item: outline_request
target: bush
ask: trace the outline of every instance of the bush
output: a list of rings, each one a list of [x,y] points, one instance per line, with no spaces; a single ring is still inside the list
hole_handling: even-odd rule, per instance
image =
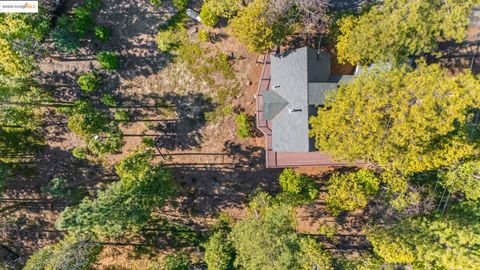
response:
[[[98,156],[102,156],[106,154],[119,152],[124,144],[122,134],[118,131],[114,131],[112,132],[103,134],[102,136],[97,137],[89,138],[87,142],[87,147],[90,152],[94,155]]]
[[[373,172],[363,169],[356,172],[345,174],[335,174],[328,180],[327,187],[328,193],[326,199],[327,208],[331,211],[333,215],[337,215],[342,211],[351,211],[366,206],[370,198],[378,192],[380,182]]]
[[[208,26],[213,27],[218,23],[220,17],[230,18],[234,17],[237,13],[239,9],[240,5],[240,0],[206,0],[202,6],[200,13],[200,17],[203,23]]]
[[[99,88],[100,84],[100,79],[99,75],[94,72],[89,72],[82,75],[78,78],[77,83],[83,92],[87,93],[87,94],[91,93]]]
[[[168,52],[174,49],[179,45],[180,41],[178,35],[171,29],[167,29],[169,30],[164,30],[158,33],[156,39],[158,49],[162,52]]]
[[[182,10],[186,9],[188,4],[189,0],[173,0],[173,4],[177,9]]]
[[[189,270],[190,268],[190,262],[188,256],[184,253],[182,252],[176,255],[171,254],[167,255],[165,261],[164,270]]]
[[[286,201],[288,203],[306,203],[311,202],[317,199],[319,195],[318,189],[314,181],[310,177],[302,175],[296,172],[292,169],[284,169],[279,177],[280,185],[282,189],[282,193],[278,197]]]
[[[110,94],[103,94],[100,100],[103,104],[109,107],[112,107],[117,106],[117,102],[114,97]]]
[[[237,130],[237,135],[242,138],[246,138],[251,136],[251,128],[247,113],[242,112],[236,116]]]
[[[104,42],[108,40],[110,36],[111,32],[110,29],[103,26],[96,26],[95,29],[95,36],[100,40]]]
[[[87,149],[84,147],[75,147],[72,151],[72,155],[76,158],[81,159],[85,159],[87,157],[88,153]]]
[[[86,7],[91,10],[96,10],[100,9],[101,5],[101,1],[99,0],[86,0],[85,3],[85,7]]]
[[[155,147],[155,140],[153,138],[149,137],[142,137],[142,144],[147,147],[151,148]]]
[[[101,52],[97,54],[97,59],[102,67],[103,68],[107,70],[115,70],[119,68],[118,58],[116,54],[112,52]]]
[[[155,6],[155,7],[159,7],[162,6],[163,2],[162,4],[162,0],[150,0],[151,4]]]
[[[68,112],[69,116],[67,126],[71,131],[80,136],[85,137],[107,131],[109,127],[108,126],[110,119],[108,114],[93,107],[87,102],[83,101],[77,101],[74,105]]]
[[[323,235],[329,239],[333,241],[334,239],[334,237],[337,233],[338,229],[338,225],[335,223],[324,223],[319,225],[318,232],[319,234]]]
[[[198,33],[198,37],[200,41],[206,42],[210,41],[210,32],[205,30],[200,30]]]
[[[51,35],[56,47],[60,50],[64,52],[71,53],[75,52],[80,47],[80,43],[77,37],[71,33],[69,31],[59,27],[57,27],[52,31]]]
[[[42,187],[41,191],[51,195],[55,199],[63,199],[68,200],[74,203],[78,203],[85,196],[87,192],[85,188],[71,187],[65,179],[61,178],[53,178],[47,187]]]
[[[93,22],[91,10],[85,7],[80,6],[73,9],[72,11],[74,15],[72,24],[73,30],[76,35],[81,38],[85,37],[89,29],[93,28]]]
[[[114,115],[114,119],[119,122],[128,122],[130,118],[128,111],[122,109],[120,110],[116,110]]]
[[[199,15],[202,23],[206,25],[206,26],[213,27],[218,23],[219,19],[219,15],[213,10],[212,9],[212,5],[208,4],[208,2],[207,2],[203,4]]]
[[[226,236],[224,232],[220,231],[214,234],[210,237],[208,241],[205,245],[205,261],[207,265],[209,270],[218,270],[233,269],[234,253],[234,249],[230,241],[226,240]]]

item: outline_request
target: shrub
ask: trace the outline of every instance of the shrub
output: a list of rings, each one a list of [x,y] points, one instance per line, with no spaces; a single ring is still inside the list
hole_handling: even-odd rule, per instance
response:
[[[158,7],[162,6],[163,2],[162,4],[162,0],[150,0],[150,3],[156,7]]]
[[[242,112],[236,116],[237,130],[237,135],[242,138],[246,138],[251,136],[251,128],[247,113]]]
[[[122,135],[119,131],[114,131],[112,132],[103,134],[102,136],[97,137],[89,138],[87,142],[87,147],[90,152],[94,155],[98,156],[102,156],[109,153],[115,153],[121,150],[124,143]]]
[[[236,15],[239,9],[240,5],[240,0],[206,0],[202,6],[200,13],[200,17],[203,23],[208,26],[213,27],[218,23],[220,17],[231,18]]]
[[[380,182],[373,172],[363,169],[356,172],[344,174],[334,174],[328,181],[327,185],[328,193],[326,199],[327,208],[331,211],[333,215],[337,215],[342,211],[351,211],[366,206],[370,198],[378,192]]]
[[[171,29],[167,29],[169,30],[164,30],[158,33],[156,37],[157,46],[160,51],[163,52],[168,52],[177,47],[178,47],[180,41],[178,35]]]
[[[100,85],[100,79],[99,75],[94,72],[89,72],[82,75],[78,78],[77,83],[83,92],[87,93],[88,94],[98,89]]]
[[[233,269],[234,254],[234,250],[231,242],[226,239],[226,235],[222,231],[218,231],[210,237],[208,241],[205,245],[205,261],[208,266],[208,270],[218,270]]]
[[[76,158],[80,159],[84,159],[86,158],[88,154],[88,150],[84,147],[75,147],[72,151],[72,155]]]
[[[292,169],[284,169],[279,177],[280,187],[281,185],[282,191],[278,198],[285,200],[289,203],[306,203],[311,202],[317,199],[319,195],[318,189],[314,181],[310,177],[302,175],[296,172]]]
[[[91,10],[85,7],[80,6],[73,9],[72,11],[74,15],[72,25],[74,33],[78,35],[77,36],[81,38],[85,37],[89,29],[93,28],[92,15]]]
[[[117,106],[117,102],[114,97],[110,94],[103,94],[100,100],[104,105],[111,107]]]
[[[206,25],[206,26],[213,27],[218,23],[219,19],[219,15],[212,9],[212,5],[208,4],[208,2],[207,2],[203,4],[199,15],[202,23]]]
[[[151,148],[155,147],[155,140],[153,138],[149,137],[142,137],[142,144],[147,147]]]
[[[76,51],[79,47],[80,43],[77,37],[68,31],[62,28],[58,27],[52,31],[51,35],[56,47],[60,50],[68,53],[72,53]]]
[[[120,110],[116,110],[114,115],[114,119],[119,122],[128,122],[130,118],[128,111],[122,109]]]
[[[91,10],[96,10],[100,9],[101,5],[101,0],[86,0],[85,3],[85,7],[86,7]]]
[[[182,252],[176,255],[170,254],[166,256],[165,261],[164,270],[189,270],[190,268],[190,262],[188,256],[184,253]]]
[[[97,54],[97,59],[102,67],[103,68],[107,70],[115,70],[119,68],[118,58],[116,54],[112,52],[105,52],[105,51]]]
[[[173,4],[177,9],[182,10],[186,9],[188,4],[189,0],[173,0]]]
[[[318,229],[318,233],[325,236],[326,237],[331,240],[334,240],[334,237],[337,233],[338,229],[338,225],[335,223],[323,223],[321,224],[320,224]]]
[[[63,199],[71,201],[77,204],[86,194],[85,188],[78,188],[69,186],[67,180],[60,178],[53,178],[47,187],[42,187],[41,191],[51,195],[55,199]]]
[[[105,132],[108,128],[108,124],[110,121],[109,115],[104,112],[97,109],[91,106],[88,102],[82,101],[77,101],[74,105],[68,112],[69,116],[67,126],[71,131],[80,136],[85,137],[91,135],[97,134],[101,132]]]
[[[210,32],[205,30],[200,30],[198,33],[198,37],[200,41],[207,42],[210,40]]]
[[[103,26],[96,26],[95,29],[95,36],[100,40],[104,42],[108,40],[110,36],[111,32],[110,29]]]

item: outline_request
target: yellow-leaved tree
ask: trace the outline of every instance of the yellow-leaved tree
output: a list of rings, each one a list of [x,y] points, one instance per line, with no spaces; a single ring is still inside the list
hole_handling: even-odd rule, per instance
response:
[[[420,62],[415,70],[405,67],[387,71],[374,69],[357,77],[348,84],[341,86],[325,107],[319,109],[318,115],[310,119],[311,127],[310,135],[315,137],[317,147],[341,159],[370,161],[386,169],[393,169],[405,173],[436,169],[448,166],[459,160],[476,157],[480,154],[479,139],[479,125],[475,121],[475,113],[480,104],[480,81],[469,73],[452,76],[438,65],[430,65]]]

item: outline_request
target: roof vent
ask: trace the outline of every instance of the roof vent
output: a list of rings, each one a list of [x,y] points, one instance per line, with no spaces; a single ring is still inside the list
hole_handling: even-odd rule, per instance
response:
[[[293,108],[290,108],[289,111],[289,113],[300,112],[302,112],[302,109],[298,109],[297,107],[297,109]]]

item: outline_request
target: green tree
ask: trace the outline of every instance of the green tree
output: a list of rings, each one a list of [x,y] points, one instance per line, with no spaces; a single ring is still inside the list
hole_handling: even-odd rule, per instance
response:
[[[57,27],[52,31],[51,35],[54,42],[57,48],[63,51],[68,53],[72,53],[76,51],[80,46],[80,42],[78,38],[73,34],[67,30]]]
[[[360,160],[373,162],[387,169],[394,169],[405,173],[436,169],[452,164],[461,159],[477,156],[480,148],[475,143],[479,136],[479,127],[471,124],[474,117],[473,108],[478,108],[480,100],[480,81],[469,73],[452,76],[438,66],[419,63],[417,69],[411,70],[405,67],[388,71],[374,69],[357,77],[349,83],[340,87],[324,108],[320,108],[317,116],[310,119],[312,129],[310,133],[316,140],[316,145],[319,149],[329,152],[339,158],[351,161]]]
[[[341,63],[364,64],[381,61],[392,61],[398,63],[405,61],[409,56],[435,52],[438,40],[449,40],[453,39],[457,42],[463,41],[467,24],[473,5],[478,2],[474,0],[454,0],[450,1],[434,0],[387,0],[382,3],[372,7],[368,12],[357,17],[349,16],[339,20],[340,35],[337,44],[338,58]]]
[[[205,245],[205,261],[207,265],[209,270],[229,270],[234,269],[233,264],[235,256],[235,252],[231,242],[226,238],[226,233],[220,230],[216,232],[210,237],[208,241]]]
[[[97,156],[102,156],[109,153],[114,153],[119,152],[122,148],[124,144],[123,135],[120,130],[116,129],[111,129],[109,132],[102,133],[98,136],[90,136],[87,140],[87,148],[90,153]]]
[[[476,200],[480,198],[480,161],[477,160],[473,161],[469,161],[456,166],[451,167],[447,172],[441,174],[440,176],[442,179],[444,187],[445,186],[452,192],[460,192],[464,193],[467,199],[472,200]]]
[[[370,198],[378,192],[380,182],[373,172],[363,169],[356,172],[344,174],[333,174],[328,181],[327,186],[328,194],[327,192],[326,203],[328,208],[334,215],[338,215],[342,211],[351,211],[366,206]]]
[[[82,75],[78,78],[77,83],[82,91],[83,91],[88,94],[91,93],[99,88],[100,84],[100,77],[97,73],[93,72],[89,72]]]
[[[107,70],[117,70],[119,67],[118,57],[115,53],[111,52],[99,52],[96,57],[102,68],[106,69]]]
[[[332,258],[331,254],[324,249],[321,245],[311,238],[302,238],[300,241],[300,250],[301,248],[300,255],[301,269],[306,270],[318,269],[327,270],[333,270],[332,262]]]
[[[295,230],[295,221],[291,207],[283,205],[276,205],[267,208],[261,215],[252,213],[247,217],[236,224],[229,235],[237,254],[235,261],[235,265],[242,269],[274,270],[300,269],[299,254],[299,237]]]
[[[371,230],[368,234],[367,238],[373,246],[375,253],[380,255],[384,259],[386,263],[399,264],[397,263],[409,264],[414,261],[414,253],[411,247],[405,243],[401,241],[401,237],[394,237],[388,234],[384,231]]]
[[[475,269],[480,263],[480,255],[478,247],[480,246],[480,210],[477,203],[460,204],[455,206],[444,214],[436,213],[428,217],[421,216],[404,220],[397,224],[387,228],[376,227],[370,230],[368,238],[371,240],[374,247],[374,251],[381,257],[387,261],[393,263],[411,263],[415,269]]]
[[[245,112],[241,112],[243,113],[238,114],[235,119],[237,124],[237,135],[242,138],[246,138],[250,137],[252,133],[250,123],[248,117],[248,116]]]
[[[268,0],[255,0],[240,10],[237,16],[230,20],[229,27],[231,28],[233,35],[246,45],[248,49],[254,52],[263,52],[282,42],[288,34],[292,33],[293,29],[293,26],[286,23],[288,21],[284,18],[280,17],[273,22],[269,22],[264,15],[269,5],[270,1]]]
[[[77,101],[74,105],[68,112],[68,120],[67,127],[73,132],[78,135],[83,137],[87,137],[90,135],[97,135],[102,132],[106,132],[109,128],[109,124],[111,120],[108,114],[99,110],[95,108],[86,101]]]
[[[181,253],[174,255],[175,254],[170,254],[166,256],[165,261],[163,268],[165,270],[189,270],[191,266],[191,264],[187,254],[186,254],[182,252]]]
[[[287,202],[300,203],[306,203],[314,201],[318,198],[319,194],[318,188],[313,180],[307,176],[299,174],[292,169],[284,169],[280,175],[279,178],[280,185],[282,189],[282,193],[278,195],[281,199]]]
[[[139,232],[150,219],[152,210],[156,207],[160,207],[164,205],[165,201],[175,193],[175,186],[172,179],[171,171],[160,166],[155,166],[150,163],[151,153],[143,153],[139,152],[131,155],[120,162],[116,167],[116,171],[120,178],[120,181],[109,185],[104,191],[98,191],[95,199],[85,198],[81,204],[75,207],[67,207],[62,213],[56,224],[58,228],[72,232],[78,233],[85,232],[91,232],[100,237],[118,237],[127,232]]]
[[[224,17],[229,19],[235,16],[240,8],[240,1],[236,0],[206,0],[203,4],[200,13],[200,17],[203,23],[208,26],[213,27],[218,23],[220,17]]]
[[[36,69],[37,58],[41,53],[41,48],[40,43],[44,38],[49,26],[49,16],[43,8],[40,8],[38,14],[0,14],[0,75],[14,76],[18,77],[27,75]]]
[[[88,237],[72,236],[68,236],[56,244],[47,246],[39,250],[30,257],[23,269],[26,270],[86,270],[91,269],[92,264],[96,262],[101,250],[101,246]]]

